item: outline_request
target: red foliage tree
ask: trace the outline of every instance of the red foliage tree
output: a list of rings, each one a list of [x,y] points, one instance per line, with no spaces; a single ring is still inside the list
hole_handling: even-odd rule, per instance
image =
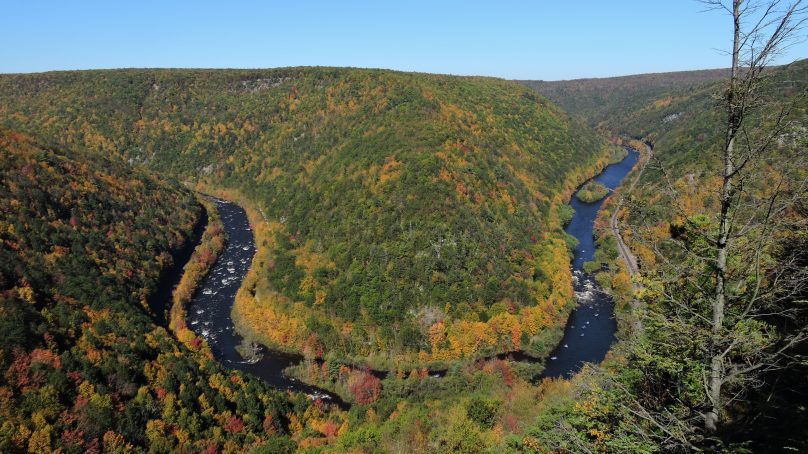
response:
[[[264,430],[266,433],[273,434],[277,432],[272,415],[267,415],[264,419],[262,426]]]
[[[339,430],[339,426],[335,421],[329,420],[323,424],[321,430],[324,436],[328,438],[334,438]]]
[[[38,348],[33,350],[30,356],[30,360],[31,364],[45,364],[50,366],[58,370],[61,366],[60,356],[49,350],[41,349]]]
[[[358,371],[351,374],[349,381],[349,388],[356,402],[360,404],[366,404],[374,402],[378,399],[381,391],[381,381],[366,371]]]
[[[19,348],[15,348],[13,353],[14,359],[4,375],[10,384],[15,384],[19,389],[23,389],[29,386],[31,381],[29,376],[30,358],[26,352]]]
[[[190,342],[191,348],[194,350],[198,350],[201,348],[202,342],[201,338],[197,337],[194,337]]]
[[[84,443],[84,433],[80,429],[76,428],[68,428],[63,431],[61,435],[61,440],[64,445],[69,448],[79,448],[83,447]]]
[[[517,418],[513,415],[506,415],[503,421],[503,425],[506,430],[513,433],[518,432],[519,426]]]
[[[494,361],[492,369],[502,375],[503,381],[509,387],[513,385],[514,380],[514,376],[513,372],[511,368],[507,362],[503,360],[496,359]]]
[[[236,416],[231,416],[228,420],[225,426],[225,430],[229,432],[234,434],[239,433],[244,429],[244,423],[242,419]]]

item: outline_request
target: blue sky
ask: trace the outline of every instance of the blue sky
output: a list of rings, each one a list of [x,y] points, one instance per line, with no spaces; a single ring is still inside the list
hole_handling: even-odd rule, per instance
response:
[[[730,20],[718,12],[705,13],[695,0],[640,0],[426,1],[224,1],[67,1],[3,0],[3,18],[0,34],[0,73],[54,70],[135,67],[259,68],[304,65],[376,67],[413,71],[548,80],[722,67],[728,66],[727,57],[719,51],[729,46]],[[780,62],[808,57],[808,45],[804,42],[790,49]]]

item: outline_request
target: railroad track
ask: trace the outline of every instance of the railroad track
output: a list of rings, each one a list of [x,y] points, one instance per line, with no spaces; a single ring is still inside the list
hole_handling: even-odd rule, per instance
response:
[[[612,214],[610,221],[610,227],[615,237],[618,247],[619,254],[626,264],[629,274],[633,277],[639,273],[639,270],[636,258],[626,244],[620,232],[618,224],[618,215],[625,199],[621,196]],[[631,192],[634,188],[641,177],[646,165],[651,159],[653,155],[653,150],[650,146],[646,145],[647,159],[642,165],[626,192]]]

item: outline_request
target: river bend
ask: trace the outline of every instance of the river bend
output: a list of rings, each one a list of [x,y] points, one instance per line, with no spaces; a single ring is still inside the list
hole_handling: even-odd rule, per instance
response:
[[[237,350],[243,339],[235,330],[231,317],[235,296],[249,269],[256,250],[253,233],[244,209],[230,202],[215,199],[222,223],[228,236],[226,247],[201,285],[188,308],[187,322],[192,330],[207,340],[215,356],[223,365],[255,375],[276,388],[306,393],[313,397],[331,399],[344,406],[338,398],[283,374],[285,368],[302,360],[302,356],[261,348],[253,360],[245,360]],[[593,258],[595,247],[593,228],[596,216],[606,198],[593,203],[582,202],[573,195],[571,203],[575,213],[565,230],[579,241],[573,252],[572,270],[575,295],[578,304],[569,317],[562,340],[547,359],[543,377],[570,377],[579,371],[585,362],[600,363],[614,342],[617,327],[612,298],[599,288],[593,275],[583,272],[583,264]],[[615,189],[639,160],[639,153],[629,148],[629,154],[623,161],[608,166],[594,180],[603,184],[610,189]],[[512,357],[518,361],[538,361],[518,352]]]

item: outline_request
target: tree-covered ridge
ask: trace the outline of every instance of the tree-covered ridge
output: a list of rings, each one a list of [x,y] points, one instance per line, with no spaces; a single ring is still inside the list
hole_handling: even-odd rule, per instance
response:
[[[89,304],[92,311],[110,308],[109,303],[130,305],[133,300],[135,309],[144,313],[148,310],[147,297],[153,292],[160,272],[171,263],[171,253],[188,241],[200,210],[192,194],[165,180],[135,170],[121,162],[92,154],[41,147],[26,136],[17,132],[2,131],[3,180],[2,206],[5,261],[4,287],[15,288],[27,294],[32,289],[46,292],[57,286],[61,295],[71,301]],[[84,272],[86,267],[78,266],[80,261],[93,265]],[[15,265],[22,261],[24,268]]]
[[[119,153],[125,158],[174,175],[240,191],[268,218],[269,231],[258,247],[269,248],[259,281],[263,303],[271,299],[274,312],[295,316],[307,342],[346,354],[366,355],[375,351],[431,352],[435,343],[449,342],[437,325],[431,340],[430,328],[445,320],[483,322],[547,302],[548,310],[536,315],[530,329],[514,330],[500,340],[470,339],[472,345],[454,350],[475,350],[481,342],[499,349],[519,348],[569,301],[561,296],[570,283],[563,266],[552,266],[553,276],[543,272],[563,252],[562,231],[551,206],[604,155],[603,142],[563,112],[528,89],[506,81],[354,69],[294,68],[264,71],[122,70],[0,76],[0,123],[20,128],[38,128],[49,138],[68,147],[76,144],[107,153]]]
[[[664,107],[670,102],[672,97],[724,79],[729,75],[729,69],[703,70],[645,74],[615,77],[582,79],[558,81],[523,80],[518,82],[535,90],[561,106],[569,113],[581,117],[591,125],[609,128],[622,127],[626,116],[648,106]]]
[[[206,356],[193,354],[154,323],[144,300],[153,292],[164,268],[171,265],[171,253],[188,241],[201,210],[192,193],[173,182],[144,173],[118,161],[76,150],[66,151],[40,146],[23,134],[0,130],[0,335],[0,452],[100,452],[201,450],[238,452],[263,444],[280,449],[289,448],[288,427],[290,419],[301,418],[310,405],[304,395],[292,399],[238,373],[228,372]]]
[[[661,109],[640,109],[629,114],[623,128],[617,132],[640,138],[654,145],[654,160],[649,165],[635,190],[634,197],[658,205],[660,219],[671,220],[693,214],[715,202],[713,193],[705,189],[713,189],[716,183],[716,172],[722,164],[717,154],[725,139],[722,127],[721,95],[727,82],[720,81],[671,98],[670,103]],[[796,165],[802,161],[788,161],[790,155],[799,158],[804,150],[802,146],[808,134],[808,98],[808,60],[801,60],[786,66],[771,68],[765,74],[757,90],[762,94],[760,106],[750,106],[747,138],[750,142],[767,137],[756,130],[766,130],[782,114],[783,126],[773,133],[774,152],[766,158],[771,172],[781,158]],[[683,199],[684,212],[675,212],[669,202],[671,196]],[[749,186],[771,184],[774,180],[750,181]],[[676,195],[667,190],[667,186],[674,186]]]

